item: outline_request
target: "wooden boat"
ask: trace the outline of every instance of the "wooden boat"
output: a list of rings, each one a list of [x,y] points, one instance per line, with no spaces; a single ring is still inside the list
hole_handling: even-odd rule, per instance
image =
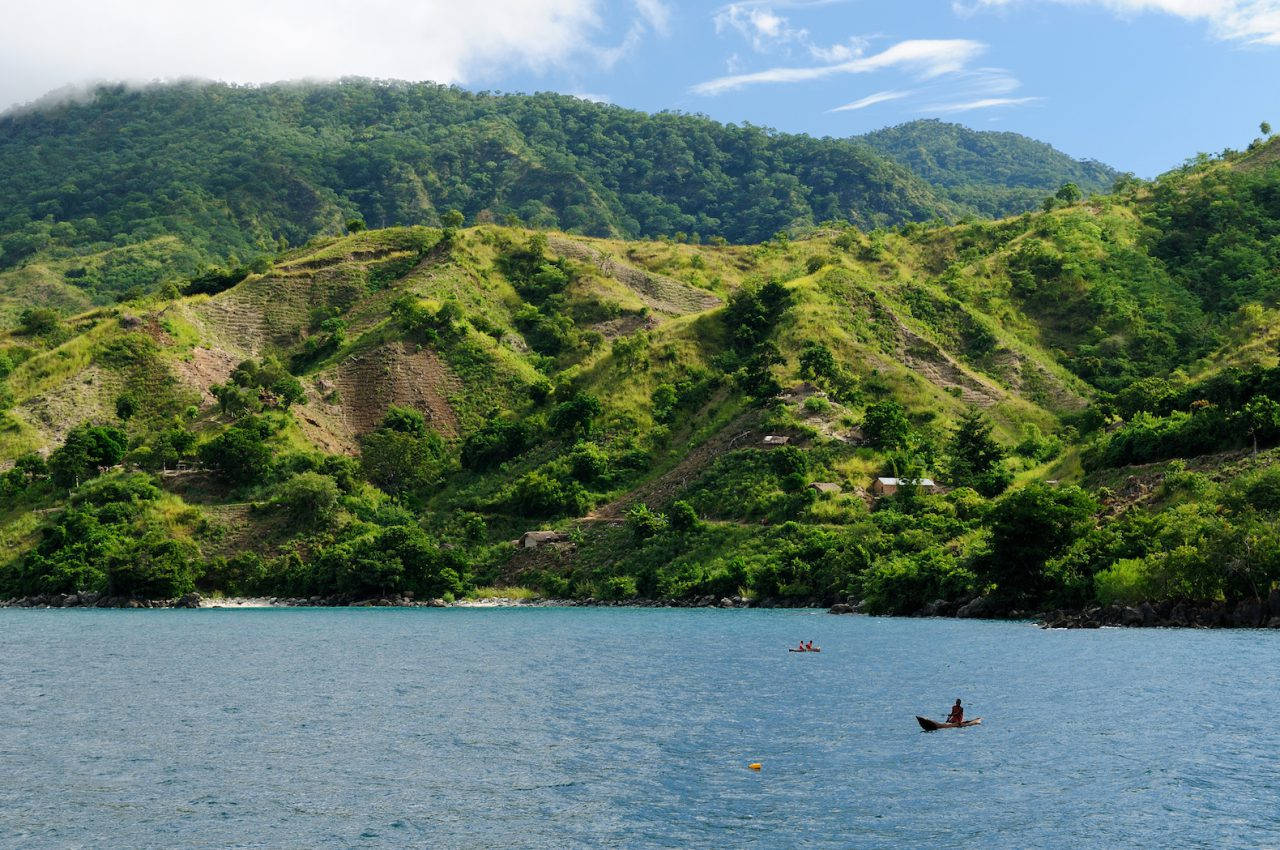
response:
[[[981,718],[975,718],[958,723],[940,723],[921,716],[916,716],[917,721],[924,731],[934,731],[944,729],[958,728],[981,725]]]
[[[787,651],[795,653],[804,652],[814,652],[816,653],[821,652],[821,648],[807,649],[800,649],[792,648]]]

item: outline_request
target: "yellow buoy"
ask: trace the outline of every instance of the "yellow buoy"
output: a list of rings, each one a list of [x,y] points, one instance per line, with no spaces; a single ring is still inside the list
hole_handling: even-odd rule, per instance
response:
[[[762,769],[762,764],[757,762],[758,763],[752,763],[748,765],[749,769],[753,770],[758,771]]]

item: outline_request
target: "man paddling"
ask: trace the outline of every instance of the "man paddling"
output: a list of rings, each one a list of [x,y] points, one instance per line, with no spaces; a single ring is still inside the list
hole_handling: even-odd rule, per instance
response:
[[[963,709],[960,698],[957,698],[946,721],[949,724],[959,724],[963,722]]]

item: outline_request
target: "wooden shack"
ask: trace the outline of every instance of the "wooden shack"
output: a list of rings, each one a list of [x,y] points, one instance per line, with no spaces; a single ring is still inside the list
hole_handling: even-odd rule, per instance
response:
[[[548,544],[566,542],[570,539],[568,535],[562,532],[543,530],[526,532],[515,542],[518,547],[524,549],[535,549]]]
[[[930,493],[937,492],[937,484],[930,478],[908,479],[886,477],[878,477],[871,483],[871,492],[878,496],[888,496],[897,493],[902,486],[917,486],[925,492]]]

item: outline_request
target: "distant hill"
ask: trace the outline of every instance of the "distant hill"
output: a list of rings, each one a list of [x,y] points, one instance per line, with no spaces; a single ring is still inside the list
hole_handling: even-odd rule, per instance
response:
[[[899,162],[955,203],[990,217],[1013,215],[1035,208],[1044,198],[1069,181],[1078,185],[1085,194],[1110,190],[1120,172],[1096,160],[1077,160],[1045,143],[1011,132],[974,131],[966,126],[934,120],[918,120],[857,137],[881,154]]]
[[[793,225],[840,219],[865,228],[940,217],[948,220],[964,212],[903,167],[852,141],[782,134],[751,126],[724,125],[702,117],[670,113],[652,115],[556,94],[496,95],[434,85],[353,81],[330,84],[288,84],[254,87],[191,83],[135,88],[105,85],[85,99],[11,112],[0,117],[0,263],[10,267],[32,257],[139,243],[160,235],[178,236],[187,255],[206,259],[274,253],[281,239],[295,246],[320,233],[338,233],[348,218],[361,218],[370,227],[440,223],[440,213],[457,208],[469,222],[516,219],[526,224],[598,236],[720,236],[732,242],[759,242]]]
[[[48,261],[60,265],[56,275],[34,270],[32,280],[59,303],[108,303],[209,264],[250,260],[319,235],[342,233],[346,220],[359,218],[370,227],[439,225],[442,212],[457,208],[468,223],[513,222],[593,236],[723,238],[735,243],[762,242],[781,230],[835,220],[867,229],[910,222],[1025,211],[1069,179],[1088,191],[1108,184],[1115,172],[1095,164],[1077,163],[1043,144],[1011,134],[976,133],[957,126],[925,121],[859,139],[811,138],[673,113],[648,114],[555,94],[495,95],[433,85],[352,80],[329,84],[282,84],[258,87],[189,83],[145,87],[102,86],[82,98],[12,111],[0,117],[0,270]],[[91,266],[65,261],[110,249],[115,253]]]

